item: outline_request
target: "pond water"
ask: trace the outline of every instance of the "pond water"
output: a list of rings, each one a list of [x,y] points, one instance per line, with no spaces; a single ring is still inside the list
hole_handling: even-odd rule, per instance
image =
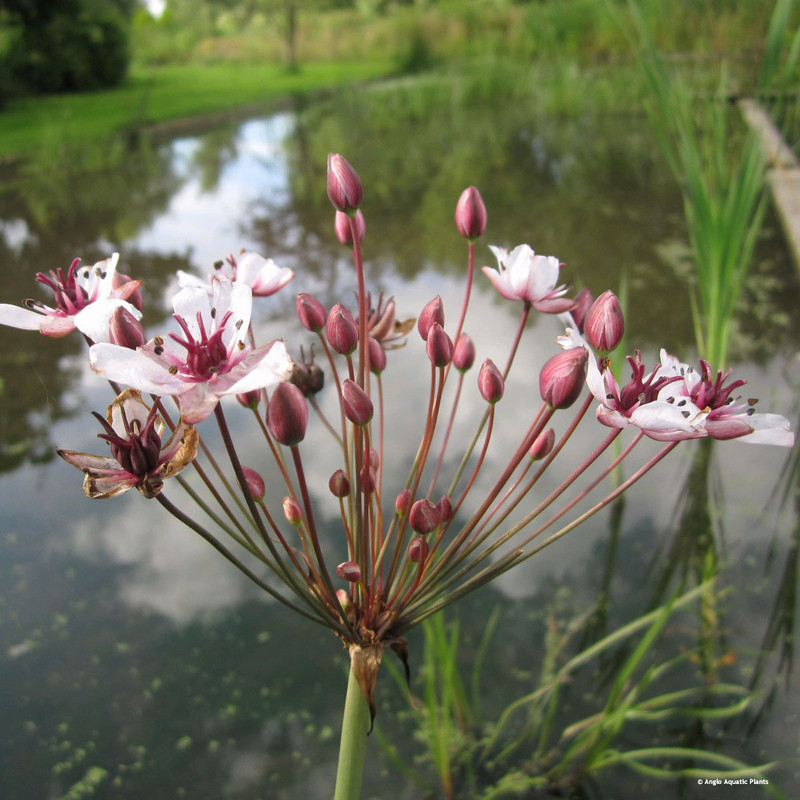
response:
[[[486,242],[509,246],[525,242],[566,262],[564,277],[595,292],[628,286],[628,341],[652,364],[661,345],[690,361],[694,356],[681,202],[642,118],[541,119],[519,110],[506,122],[483,108],[425,117],[410,103],[358,117],[360,98],[331,106],[295,108],[160,141],[58,151],[5,181],[0,219],[3,303],[37,295],[34,272],[66,265],[78,254],[89,264],[118,249],[121,270],[144,281],[148,330],[164,326],[176,268],[205,275],[215,260],[245,248],[261,252],[298,273],[291,287],[259,304],[253,315],[259,338],[285,337],[294,355],[308,337],[294,320],[294,293],[308,291],[327,305],[352,297],[354,281],[348,253],[336,243],[324,185],[327,151],[341,151],[357,166],[366,188],[366,276],[373,292],[395,296],[400,316],[415,316],[431,297],[440,293],[452,320],[460,306],[467,252],[451,221],[462,188],[477,184],[490,211],[487,235],[478,248],[478,264],[494,264]],[[206,545],[139,495],[91,502],[82,495],[79,474],[54,457],[55,446],[91,452],[98,441],[89,413],[110,403],[110,390],[86,366],[85,347],[77,337],[55,340],[3,327],[0,368],[0,798],[13,800],[94,796],[114,798],[286,798],[331,796],[347,662],[335,637],[273,603]],[[713,552],[722,568],[710,656],[719,679],[757,687],[755,711],[710,732],[695,722],[669,722],[659,732],[675,745],[706,742],[716,750],[751,763],[781,762],[770,774],[773,785],[789,793],[796,780],[800,702],[793,673],[798,540],[797,463],[790,452],[732,442],[711,449],[696,442],[683,445],[618,505],[447,613],[461,622],[465,676],[491,613],[500,616],[480,679],[487,718],[535,687],[548,620],[565,623],[605,597],[595,637],[663,601],[681,576],[690,582],[704,553]],[[768,216],[742,306],[730,360],[764,408],[797,419],[799,283],[774,218]],[[378,732],[372,739],[363,796],[388,799],[430,796],[386,754],[390,746],[423,778],[431,780],[403,693],[385,673],[378,684]],[[426,386],[415,335],[400,352],[387,391],[394,429],[390,457],[400,466],[410,461]],[[504,404],[507,426],[490,458],[498,459],[523,421],[511,415],[538,401],[538,370],[560,330],[552,317],[530,323]],[[478,359],[506,354],[519,314],[479,275],[465,328],[478,343]],[[709,787],[649,780],[620,770],[607,772],[591,787],[596,797],[706,796]],[[311,487],[325,487],[337,460],[318,438],[309,471]],[[690,614],[661,646],[664,660],[701,624]],[[416,681],[422,658],[422,633],[410,634],[412,672]],[[633,731],[625,744],[636,747],[655,734]],[[755,787],[737,787],[726,796],[754,797]],[[244,443],[245,463],[257,463],[258,451]],[[593,687],[574,688],[574,705]]]

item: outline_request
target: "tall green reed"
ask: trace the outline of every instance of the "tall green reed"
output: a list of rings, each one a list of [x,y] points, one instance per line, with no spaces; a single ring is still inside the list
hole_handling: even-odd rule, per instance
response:
[[[698,97],[696,87],[676,70],[670,72],[657,51],[650,32],[636,4],[629,1],[629,11],[639,46],[638,58],[647,93],[646,104],[659,144],[682,191],[685,216],[695,265],[695,278],[690,288],[690,298],[696,342],[701,355],[718,367],[724,364],[728,351],[734,316],[749,268],[765,208],[765,164],[758,140],[751,134],[733,136],[732,108],[728,100],[728,75],[723,65],[717,90],[708,97]],[[778,7],[792,0],[778,0]]]

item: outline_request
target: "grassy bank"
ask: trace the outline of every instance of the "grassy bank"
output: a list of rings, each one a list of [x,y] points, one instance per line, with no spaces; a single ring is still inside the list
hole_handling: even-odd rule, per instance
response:
[[[101,92],[26,98],[13,104],[0,116],[0,159],[29,155],[55,141],[95,140],[143,125],[165,122],[265,102],[296,93],[311,92],[354,81],[368,80],[389,74],[394,66],[388,61],[375,60],[367,62],[314,63],[303,66],[299,72],[289,74],[282,65],[228,63],[171,65],[155,68],[136,68],[123,86],[118,89]]]

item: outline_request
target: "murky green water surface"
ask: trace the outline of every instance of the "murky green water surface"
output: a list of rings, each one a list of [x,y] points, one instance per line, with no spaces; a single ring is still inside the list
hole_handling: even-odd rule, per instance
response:
[[[295,291],[315,293],[326,305],[350,299],[355,284],[346,253],[335,241],[325,186],[325,156],[340,150],[357,166],[365,185],[367,276],[373,291],[396,296],[400,316],[413,316],[437,292],[456,317],[467,255],[451,221],[456,199],[465,185],[478,185],[489,209],[489,226],[477,260],[494,265],[485,242],[509,246],[524,242],[565,262],[565,278],[596,292],[628,282],[628,340],[652,363],[661,345],[689,360],[695,356],[686,281],[690,280],[680,199],[642,118],[541,119],[533,109],[444,108],[435,119],[400,96],[376,111],[355,96],[334,107],[304,108],[224,125],[169,141],[135,143],[95,152],[56,152],[5,181],[0,210],[1,301],[38,296],[34,272],[68,265],[77,254],[89,263],[119,249],[121,270],[144,281],[148,330],[163,327],[176,268],[206,274],[214,261],[243,248],[258,250],[298,273],[290,288],[258,305],[253,319],[261,337],[285,336],[293,352],[308,340],[293,318]],[[138,495],[94,503],[82,497],[79,474],[54,457],[55,446],[91,451],[97,444],[89,411],[105,409],[111,392],[86,366],[83,342],[2,328],[0,362],[0,796],[5,800],[94,796],[113,798],[326,798],[331,793],[347,664],[344,650],[332,635],[274,605],[206,545]],[[629,494],[621,516],[603,515],[499,582],[459,605],[466,670],[490,614],[498,608],[501,621],[486,659],[482,687],[487,717],[534,687],[549,612],[563,623],[607,592],[608,612],[595,636],[646,610],[681,574],[691,575],[698,551],[712,549],[724,566],[715,657],[725,678],[761,687],[763,713],[724,729],[714,747],[755,764],[780,759],[773,783],[791,795],[796,776],[798,696],[792,671],[798,521],[796,460],[782,450],[731,443],[710,450],[689,442]],[[769,217],[747,289],[731,360],[764,408],[797,418],[798,280],[774,220]],[[479,277],[466,328],[478,342],[479,359],[506,352],[519,313]],[[536,367],[553,349],[557,323],[537,318],[517,366],[521,381],[503,409],[511,432],[536,398]],[[387,674],[379,682],[379,729],[408,765],[426,775],[410,726],[407,700]],[[415,340],[398,353],[398,376],[386,388],[402,422],[427,395]],[[364,796],[389,800],[424,796],[424,791],[392,767],[373,736]],[[640,797],[642,778],[615,771],[594,787],[599,797]],[[649,782],[661,797],[707,797],[709,787]],[[311,491],[325,492],[334,457],[320,449]],[[416,445],[398,431],[386,457],[406,465]],[[697,729],[676,723],[664,735],[690,744]],[[422,636],[411,633],[411,670],[420,667]],[[573,687],[575,705],[593,686]],[[663,659],[681,637],[665,637]],[[330,537],[338,536],[333,518],[324,522]],[[243,447],[254,466],[260,453]]]

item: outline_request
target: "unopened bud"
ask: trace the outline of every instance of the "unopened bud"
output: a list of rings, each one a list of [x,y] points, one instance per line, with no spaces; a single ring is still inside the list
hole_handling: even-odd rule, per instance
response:
[[[346,611],[351,603],[350,595],[347,591],[343,589],[336,590],[336,597],[342,609]]]
[[[453,515],[453,510],[452,503],[449,496],[445,494],[439,500],[436,505],[437,510],[439,511],[441,522],[446,523],[450,521]]]
[[[363,200],[363,187],[357,172],[342,155],[330,153],[327,159],[327,191],[330,201],[337,210],[347,213],[353,213],[361,204]]]
[[[427,303],[418,317],[417,324],[418,330],[423,340],[427,340],[430,328],[435,322],[444,328],[444,312],[441,297],[437,296]]]
[[[540,374],[540,390],[542,398],[552,409],[564,409],[572,405],[581,393],[586,378],[588,357],[588,350],[584,347],[573,347],[555,355],[548,360],[543,367]]]
[[[134,350],[145,344],[146,338],[143,327],[136,317],[128,309],[120,305],[115,308],[109,320],[109,341],[113,344]]]
[[[265,494],[265,482],[259,473],[249,467],[243,466],[242,468],[247,485],[247,489],[252,497],[257,501],[262,500]]]
[[[336,568],[337,575],[342,579],[351,582],[357,582],[361,580],[361,570],[358,564],[353,561],[346,561],[339,564]]]
[[[283,500],[282,505],[284,516],[287,521],[294,526],[300,525],[302,521],[302,513],[299,505],[293,498],[286,496]]]
[[[318,332],[325,326],[328,316],[324,307],[317,299],[306,293],[301,293],[297,295],[296,304],[296,310],[298,318],[302,325],[308,330],[314,332]]]
[[[453,351],[453,345],[451,340],[440,324],[434,322],[429,329],[426,344],[426,350],[429,358],[435,367],[444,367],[448,365],[452,359]]]
[[[341,303],[337,303],[331,309],[328,315],[326,326],[326,336],[333,350],[342,355],[349,355],[355,351],[358,344],[358,328],[351,314]]]
[[[459,337],[455,345],[452,360],[453,366],[463,373],[467,371],[473,366],[476,355],[476,350],[473,340],[467,335],[462,333]]]
[[[406,488],[399,493],[395,502],[395,510],[401,516],[406,514],[409,510],[410,504],[411,504],[412,494],[410,489]]]
[[[329,488],[332,494],[338,498],[343,498],[348,496],[350,492],[350,483],[344,471],[339,469],[332,474],[329,480]]]
[[[457,204],[455,214],[455,223],[460,234],[469,240],[473,240],[481,236],[485,231],[487,220],[487,212],[479,191],[473,185],[462,192]]]
[[[273,437],[281,444],[292,447],[298,444],[304,439],[308,422],[308,409],[306,400],[301,389],[289,382],[282,382],[277,385],[270,398],[267,408],[266,421],[268,429]]]
[[[359,471],[359,489],[365,494],[371,494],[375,491],[377,483],[376,470],[365,465]]]
[[[504,380],[499,370],[491,359],[487,359],[483,364],[479,372],[478,383],[479,390],[484,400],[491,404],[495,404],[502,398],[504,391]]]
[[[374,411],[373,403],[365,391],[356,383],[347,378],[342,384],[342,399],[345,414],[350,421],[357,425],[366,425],[372,418]]]
[[[261,391],[257,389],[242,393],[236,394],[236,399],[243,407],[254,410],[258,407],[261,397]]]
[[[533,460],[539,460],[546,457],[551,452],[555,442],[555,433],[552,428],[548,428],[537,436],[530,448],[528,452],[529,457]]]
[[[423,563],[427,557],[429,550],[429,546],[426,540],[421,537],[415,537],[410,542],[408,548],[408,557],[411,562],[416,563]]]
[[[583,333],[586,314],[594,301],[594,297],[588,288],[583,288],[577,294],[574,299],[576,304],[571,313],[575,323],[579,332]]]
[[[350,220],[353,219],[356,229],[357,238],[360,243],[363,239],[365,234],[365,219],[360,209],[352,217],[342,211],[336,210],[335,215],[334,228],[337,239],[343,245],[352,247],[353,241],[351,224]]]
[[[585,337],[591,346],[597,350],[608,353],[618,346],[624,336],[624,316],[618,299],[612,291],[606,291],[597,298],[587,312],[583,324]]]
[[[385,369],[387,361],[386,353],[383,347],[377,339],[371,337],[368,339],[369,361],[370,371],[375,374],[379,374]]]
[[[441,521],[441,516],[439,511],[433,503],[426,499],[420,499],[413,504],[409,513],[409,523],[414,531],[421,535],[427,535],[436,529]]]

